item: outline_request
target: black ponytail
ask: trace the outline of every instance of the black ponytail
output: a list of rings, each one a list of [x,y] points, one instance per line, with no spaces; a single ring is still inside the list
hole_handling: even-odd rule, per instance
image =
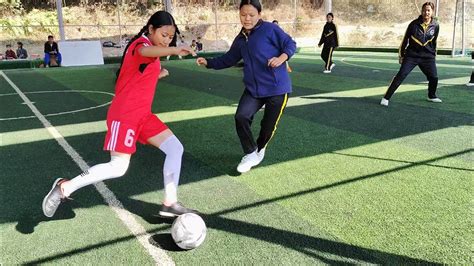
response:
[[[262,7],[259,1],[260,0],[242,0],[240,4],[239,10],[240,9],[245,5],[251,5],[257,9],[258,13],[261,13],[262,9]]]
[[[158,11],[152,15],[145,26],[130,40],[124,50],[121,61],[120,66],[116,73],[116,77],[118,78],[120,73],[123,62],[126,54],[129,47],[132,43],[143,35],[149,34],[149,28],[150,24],[154,29],[159,28],[163,26],[170,25],[175,26],[176,32],[173,38],[172,42],[176,43],[177,34],[179,33],[178,27],[177,27],[174,19],[171,14],[165,11]]]

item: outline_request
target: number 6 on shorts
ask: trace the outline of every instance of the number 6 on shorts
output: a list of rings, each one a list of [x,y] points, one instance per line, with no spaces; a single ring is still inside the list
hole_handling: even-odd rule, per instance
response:
[[[124,145],[128,147],[132,147],[133,143],[134,145],[134,140],[135,134],[134,130],[130,129],[128,129],[125,137],[124,144]]]

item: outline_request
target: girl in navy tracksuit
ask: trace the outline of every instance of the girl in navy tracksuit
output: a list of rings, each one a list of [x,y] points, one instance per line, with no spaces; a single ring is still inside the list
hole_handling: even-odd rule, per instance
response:
[[[332,60],[333,51],[339,46],[338,41],[338,35],[336,26],[333,21],[334,17],[333,13],[328,13],[326,17],[327,21],[325,25],[319,42],[317,47],[321,47],[324,43],[324,46],[321,53],[321,57],[325,63],[325,69],[322,73],[331,73],[331,71],[335,65]]]
[[[399,61],[401,65],[400,70],[393,79],[380,103],[381,105],[388,106],[390,98],[408,75],[417,65],[428,79],[428,101],[438,103],[443,102],[436,95],[438,80],[436,63],[435,59],[436,53],[437,40],[439,32],[439,25],[435,18],[433,18],[434,4],[430,2],[425,2],[422,7],[422,14],[416,19],[411,22],[408,27],[399,50]]]
[[[241,98],[235,115],[236,129],[245,155],[236,169],[241,173],[249,171],[252,167],[257,165],[263,160],[266,146],[274,134],[278,123],[286,106],[289,94],[292,90],[291,81],[285,63],[295,52],[296,44],[289,35],[284,32],[279,26],[261,19],[261,6],[258,0],[243,0],[240,5],[240,18],[243,28],[234,41],[229,51],[222,56],[212,59],[198,58],[196,63],[217,70],[232,67],[243,58],[244,64],[244,79],[245,89]],[[264,115],[261,124],[261,130],[256,142],[250,130],[254,115],[265,105]]]

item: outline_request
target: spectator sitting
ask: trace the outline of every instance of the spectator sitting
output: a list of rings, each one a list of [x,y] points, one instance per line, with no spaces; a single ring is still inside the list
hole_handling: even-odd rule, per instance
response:
[[[196,40],[193,39],[191,44],[190,47],[195,51],[197,51],[197,47]]]
[[[44,47],[44,51],[45,55],[44,62],[45,66],[60,66],[62,60],[61,55],[59,51],[58,44],[54,41],[54,37],[51,35],[48,36],[48,40],[45,44]]]
[[[23,46],[22,42],[17,42],[18,49],[17,47],[16,54],[18,59],[26,59],[28,56],[27,50],[23,48]]]
[[[197,40],[196,44],[197,50],[198,51],[202,51],[203,49],[203,45],[201,41],[201,37],[198,37]]]
[[[7,44],[6,47],[5,58],[8,59],[16,59],[17,57],[15,53],[12,49],[10,44]]]

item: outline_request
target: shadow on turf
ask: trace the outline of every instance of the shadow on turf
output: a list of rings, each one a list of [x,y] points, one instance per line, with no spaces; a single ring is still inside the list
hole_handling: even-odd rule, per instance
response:
[[[332,98],[339,101],[328,103],[288,108],[287,113],[296,117],[320,124],[343,129],[350,132],[359,133],[374,138],[374,142],[381,140],[394,138],[432,131],[438,129],[463,125],[468,125],[472,123],[472,116],[431,108],[405,105],[401,102],[389,109],[380,107],[372,98]],[[198,139],[204,139],[194,149],[192,153],[197,155],[215,156],[203,163],[219,160],[219,165],[211,165],[221,173],[225,172],[231,175],[236,164],[240,158],[237,151],[240,147],[234,143],[231,150],[223,149],[208,148],[207,146],[215,146],[228,143],[236,139],[231,116],[224,116],[171,123],[171,128],[190,143]],[[332,151],[370,143],[373,141],[348,142],[334,134],[326,138],[335,142],[323,145],[314,144],[312,139],[306,138],[297,143],[286,144],[282,139],[291,139],[306,129],[303,128],[299,133],[295,127],[281,130],[277,133],[279,143],[271,148],[275,150],[279,149],[285,152],[280,158],[270,156],[264,164],[268,165],[296,159]],[[24,233],[31,233],[40,222],[45,221],[38,215],[23,214],[18,218],[17,231]],[[291,197],[313,192],[377,176],[387,172],[383,172],[356,178],[347,182],[343,181],[324,187],[315,188],[296,194],[257,203],[253,206],[260,205]],[[121,195],[141,194],[145,191],[150,191],[150,187],[138,186],[127,186],[127,192],[121,193]],[[145,167],[156,164],[157,154],[149,154],[151,162],[146,161],[144,157],[140,158]],[[202,180],[215,176],[205,172],[202,176],[196,177],[190,181]],[[215,134],[215,128],[219,128],[227,133]],[[409,113],[411,117],[402,117],[400,112]],[[224,135],[226,140],[218,139],[217,135]],[[99,134],[98,142],[102,142],[103,134]],[[85,158],[98,158],[88,154]],[[210,135],[206,138],[200,138],[199,135]],[[202,145],[202,143],[213,143],[213,145]],[[221,125],[227,125],[228,129],[222,128]],[[387,121],[390,121],[390,127],[387,127]],[[187,136],[185,132],[194,132]],[[321,136],[315,136],[319,142]],[[58,219],[70,219],[66,216]],[[403,170],[403,167],[392,171]],[[208,225],[212,227],[214,223],[212,222]],[[405,127],[408,123],[412,127]],[[252,237],[260,237],[259,234]],[[186,169],[197,169],[184,167]],[[282,122],[282,127],[286,126]]]
[[[408,165],[401,166],[386,170],[366,175],[353,178],[318,187],[313,188],[306,190],[278,197],[271,199],[264,200],[257,202],[221,211],[214,215],[221,215],[255,207],[279,201],[312,193],[352,183],[372,178],[391,173],[396,172],[415,167],[422,165],[427,165],[436,161],[467,154],[474,152],[474,149],[468,149],[455,153],[446,155],[431,159],[416,162],[412,162]]]
[[[87,252],[96,249],[123,242],[131,241],[132,240],[137,238],[133,235],[129,235],[129,236],[117,238],[113,240],[103,242],[88,246],[76,249],[46,257],[37,259],[32,261],[23,262],[22,264],[25,265],[35,265],[48,262],[52,262],[56,260]],[[152,233],[160,230],[162,229],[151,230]]]
[[[320,130],[299,126],[300,121],[290,123],[283,121],[276,138],[272,141],[268,158],[263,162],[264,166],[368,144],[379,141],[432,131],[440,129],[472,124],[472,115],[436,109],[417,106],[399,103],[393,108],[382,108],[370,98],[333,98],[341,101],[305,106],[288,107],[286,115],[293,116],[316,123],[349,131],[340,133],[336,131],[327,133],[325,129]],[[183,142],[189,153],[185,153],[182,183],[185,184],[208,179],[224,173],[233,176],[238,175],[234,168],[240,159],[240,146],[236,137],[232,117],[228,115],[170,123],[170,126]],[[42,150],[51,154],[50,158],[58,160],[63,157],[58,151],[55,141],[48,140],[22,145],[6,146],[4,154],[12,158],[20,158],[29,161],[36,150]],[[163,158],[156,149],[146,146],[139,149],[129,172],[138,173],[134,168],[147,169],[140,178],[145,178],[150,175],[160,175]],[[122,196],[136,195],[163,187],[138,185],[135,180],[124,176],[120,182],[111,182],[114,191],[119,191]],[[19,232],[31,232],[41,220],[40,215],[24,215],[21,219],[18,214],[13,214],[10,219],[18,222],[17,228]],[[100,147],[103,140],[103,133],[67,138],[74,147],[81,147],[85,140],[90,146]],[[93,149],[78,150],[85,158],[107,158],[106,153],[99,153]],[[27,171],[28,167],[15,167],[7,175],[31,176]],[[16,187],[18,191],[26,186],[30,187],[30,193],[38,193],[27,183],[17,182]],[[36,173],[49,173],[49,166],[35,166]],[[351,133],[358,133],[373,139],[348,138]],[[14,189],[4,197],[14,199],[17,192]],[[46,189],[38,194],[31,194],[40,202]],[[400,111],[411,114],[408,118],[400,115]],[[221,130],[219,134],[214,133],[217,127]],[[225,148],[215,149],[224,144]],[[386,127],[389,120],[391,127]],[[203,143],[213,143],[210,145],[203,145]],[[120,186],[125,187],[121,192]]]
[[[36,226],[38,226],[41,222],[45,222],[52,221],[73,219],[76,215],[72,208],[71,204],[62,204],[61,208],[58,209],[54,217],[51,218],[45,217],[40,208],[36,211],[32,213],[30,212],[26,212],[21,214],[17,224],[15,227],[17,231],[23,234],[30,234],[34,232]]]
[[[376,157],[363,155],[349,154],[338,152],[332,152],[332,154],[334,154],[351,157],[362,158],[370,159],[387,161],[404,163],[414,165],[412,164],[419,165],[424,165],[432,167],[436,167],[440,168],[456,170],[467,171],[474,172],[474,169],[470,169],[458,167],[455,167],[440,165],[433,164],[428,162],[429,163],[419,163],[411,161],[401,160],[386,158]],[[474,150],[466,150],[456,155],[460,155],[465,154],[474,151]]]
[[[287,247],[329,264],[347,264],[347,261],[328,259],[328,255],[341,257],[343,259],[365,263],[386,264],[426,264],[435,265],[436,263],[428,261],[357,246],[336,241],[297,233],[261,225],[257,225],[220,216],[225,214],[277,202],[278,201],[351,183],[393,172],[431,163],[435,161],[466,154],[474,151],[474,149],[468,149],[463,151],[398,167],[391,169],[339,182],[271,199],[261,201],[213,213],[202,215],[208,227],[265,241]],[[159,209],[160,205],[129,198],[123,201],[124,207],[150,223],[155,224],[171,223],[171,220],[163,219],[153,216]],[[59,259],[123,241],[128,241],[134,237],[130,236],[63,253],[29,262],[26,264],[35,264],[53,261]],[[151,236],[149,242],[166,250],[175,251],[181,250],[173,243],[170,234],[161,233]],[[23,231],[31,231],[41,221],[31,222],[27,219],[16,226]],[[165,228],[152,231],[156,232]],[[58,215],[61,213],[59,208]]]
[[[350,261],[354,261],[365,263],[406,263],[413,264],[428,263],[433,264],[432,262],[389,253],[335,241],[288,231],[266,226],[249,223],[220,216],[224,213],[233,212],[228,211],[201,215],[209,228],[241,235],[276,244],[286,247],[307,255],[325,263],[332,264],[346,264]],[[149,242],[163,249],[170,251],[183,251],[175,245],[170,235],[165,233],[160,233],[152,236]],[[127,199],[128,205],[137,209],[129,209],[140,217],[144,212],[133,210],[155,210],[159,208],[159,205],[134,199]],[[147,214],[142,217],[150,223],[164,222],[156,219],[150,220],[150,216]],[[327,255],[341,257],[341,260],[327,258]],[[208,241],[212,241],[212,235],[208,235]]]
[[[185,251],[176,245],[170,233],[159,233],[151,236],[149,240],[149,243],[160,248],[164,250],[178,252]]]

